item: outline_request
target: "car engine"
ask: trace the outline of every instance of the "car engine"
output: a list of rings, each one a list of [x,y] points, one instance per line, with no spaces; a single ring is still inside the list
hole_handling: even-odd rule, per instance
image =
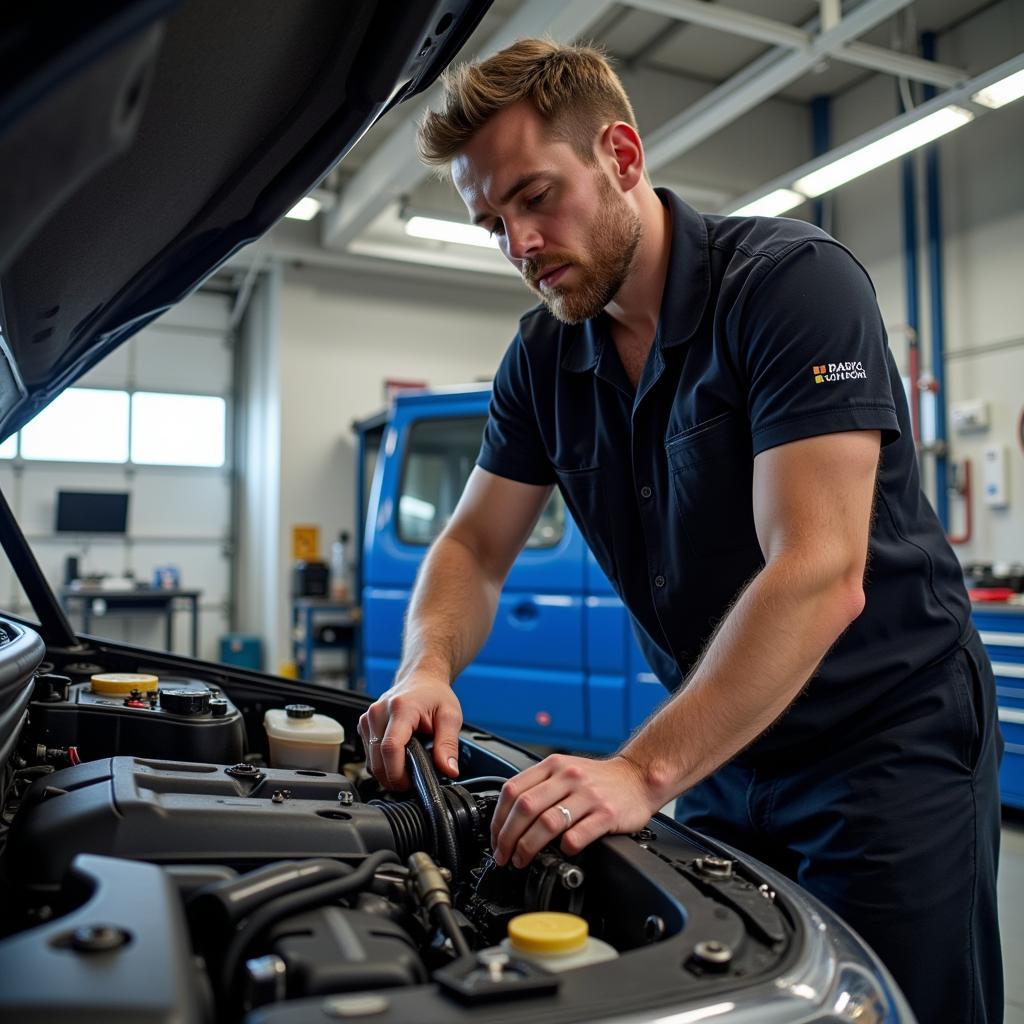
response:
[[[432,770],[428,739],[412,741],[407,752],[413,792],[387,794],[368,773],[355,725],[366,698],[232,669],[114,647],[75,652],[46,650],[28,626],[6,621],[0,651],[4,716],[0,970],[0,1020],[55,1020],[72,1011],[92,1020],[300,1022],[324,1019],[437,1022],[535,1018],[596,1020],[613,1010],[697,1000],[775,975],[799,950],[799,930],[784,901],[742,863],[664,817],[633,836],[607,837],[573,858],[552,844],[523,869],[496,866],[489,848],[489,823],[503,782],[531,762],[528,754],[486,733],[463,729],[458,782],[440,781]],[[345,735],[336,772],[274,766],[261,725],[265,712],[298,700],[313,704],[341,722]],[[537,911],[576,915],[615,959],[559,972],[518,953],[507,943],[510,921]],[[151,690],[133,686],[131,672],[158,681]],[[122,688],[104,691],[95,678],[113,679]]]

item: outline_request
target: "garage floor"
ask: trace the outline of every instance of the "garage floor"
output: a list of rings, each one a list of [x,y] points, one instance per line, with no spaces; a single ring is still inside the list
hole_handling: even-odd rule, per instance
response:
[[[1004,820],[1002,839],[999,882],[999,899],[1006,995],[1006,1007],[1005,1024],[1024,1024],[1024,972],[1020,969],[1024,958],[1024,840],[1024,815],[1011,820]]]

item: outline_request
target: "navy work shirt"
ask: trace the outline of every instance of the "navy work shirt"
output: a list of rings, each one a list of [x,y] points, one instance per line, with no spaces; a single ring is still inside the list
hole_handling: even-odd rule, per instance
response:
[[[496,376],[478,466],[503,477],[535,485],[557,484],[592,551],[631,614],[635,634],[651,667],[669,690],[681,685],[741,590],[764,565],[752,508],[752,460],[763,450],[812,436],[851,430],[881,430],[882,446],[865,584],[866,607],[824,659],[810,684],[780,720],[747,751],[748,760],[807,750],[812,742],[832,742],[861,710],[964,641],[970,631],[970,609],[959,564],[921,490],[906,398],[868,275],[847,249],[819,229],[795,219],[701,216],[668,191],[657,192],[672,214],[672,243],[657,331],[635,392],[618,358],[605,313],[579,326],[562,325],[542,305],[525,314]]]

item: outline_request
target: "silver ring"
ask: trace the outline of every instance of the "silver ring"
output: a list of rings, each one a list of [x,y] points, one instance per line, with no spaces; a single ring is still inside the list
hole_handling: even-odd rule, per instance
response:
[[[370,745],[381,742],[380,738],[371,736],[368,741]]]
[[[573,817],[571,812],[565,805],[556,805],[556,809],[562,814],[565,820],[565,829],[567,830],[573,825]]]

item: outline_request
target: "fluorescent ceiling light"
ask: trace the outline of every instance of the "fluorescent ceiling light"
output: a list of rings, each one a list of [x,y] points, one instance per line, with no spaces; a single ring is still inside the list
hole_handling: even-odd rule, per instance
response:
[[[806,196],[789,189],[780,188],[735,210],[731,211],[731,215],[746,216],[778,216],[792,209],[806,201]]]
[[[951,105],[935,112],[824,166],[794,182],[793,188],[809,197],[814,198],[935,140],[972,120],[974,115],[963,108]]]
[[[1024,70],[1021,70],[973,94],[971,98],[974,102],[991,109],[997,109],[1024,96]]]
[[[306,221],[312,220],[321,209],[321,204],[319,200],[311,196],[307,196],[302,199],[289,210],[285,216],[288,218]]]
[[[412,237],[490,248],[497,248],[497,241],[484,228],[474,225],[448,220],[415,215],[406,222],[405,232]]]

